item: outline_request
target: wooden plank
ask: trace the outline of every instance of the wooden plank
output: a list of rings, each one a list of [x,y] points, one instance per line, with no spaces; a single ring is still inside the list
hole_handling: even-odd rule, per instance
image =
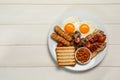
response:
[[[51,26],[51,24],[46,24],[44,25],[0,25],[0,45],[34,45],[47,44],[47,37],[49,30]],[[120,44],[120,38],[116,35],[120,34],[120,27],[119,27],[120,25],[114,25],[106,24],[104,25],[106,30],[108,33],[109,44]]]
[[[120,66],[120,62],[118,62],[120,58],[119,55],[120,51],[119,53],[119,49],[120,45],[109,45],[108,48],[108,52],[107,52],[105,57],[103,61],[100,65],[101,66]]]
[[[106,4],[102,5],[19,5],[15,4],[17,5],[0,5],[0,24],[46,24],[55,22],[58,17],[60,16],[66,11],[78,10],[82,12],[83,11],[84,13],[84,10],[88,11],[93,14],[97,15],[97,16],[101,22],[106,23],[120,23],[120,15],[119,17],[120,11],[120,5],[104,5]]]
[[[48,50],[47,46],[42,45],[40,46],[0,46],[0,66],[6,67],[13,66],[24,66],[22,67],[32,66],[30,67],[34,66],[38,67],[39,66],[56,66],[56,64],[54,64],[54,62]],[[120,62],[117,61],[120,61],[120,57],[119,59],[120,54],[118,53],[120,53],[119,49],[120,45],[109,45],[108,52],[107,51],[106,56],[105,58],[101,64],[98,66],[120,66]]]
[[[118,80],[120,79],[119,73],[120,75],[120,67],[99,67],[95,68],[92,70],[84,72],[75,72],[65,71],[61,69],[54,67],[40,67],[38,68],[0,68],[0,79],[3,80],[42,80],[40,79],[45,80],[58,80],[56,79],[65,80],[63,79],[70,80],[80,80],[78,79],[87,80],[115,80],[113,79]]]
[[[51,59],[49,52],[47,48],[47,46],[0,46],[0,66],[45,66],[54,65],[52,60]]]
[[[32,4],[87,4],[85,3],[90,4],[94,4],[107,3],[120,3],[120,1],[118,0],[91,0],[93,1],[85,0],[58,0],[60,1],[56,0],[58,1],[54,0],[33,0],[35,1],[31,0],[1,0],[0,3],[16,3],[14,4],[19,3],[23,4],[21,3],[27,4],[25,3],[29,4],[27,3]]]
[[[107,32],[108,36],[108,44],[120,44],[120,38],[118,36],[120,32],[120,28],[119,25],[103,25],[106,26],[105,28]]]
[[[47,42],[47,36],[50,25],[0,25],[0,45],[13,45],[28,44],[46,44]]]

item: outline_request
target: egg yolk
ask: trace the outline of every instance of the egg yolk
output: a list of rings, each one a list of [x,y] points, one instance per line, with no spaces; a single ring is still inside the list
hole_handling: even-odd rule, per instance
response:
[[[89,33],[89,26],[87,24],[83,24],[79,26],[81,27],[79,29],[81,33],[86,34],[88,31]]]
[[[71,23],[67,23],[69,24],[66,24],[64,28],[65,32],[69,33],[73,33],[75,29],[74,25]]]

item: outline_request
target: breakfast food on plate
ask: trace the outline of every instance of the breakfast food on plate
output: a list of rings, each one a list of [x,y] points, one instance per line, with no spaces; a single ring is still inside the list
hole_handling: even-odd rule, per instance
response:
[[[79,31],[75,31],[72,35],[72,38],[71,45],[75,46],[76,49],[80,47],[84,47],[84,46],[86,42],[86,38],[81,38],[81,33]]]
[[[59,66],[74,66],[76,65],[76,61],[78,61],[78,63],[84,64],[89,62],[92,59],[98,54],[105,49],[106,45],[106,35],[103,31],[99,29],[97,24],[92,21],[88,20],[84,20],[84,21],[78,19],[80,18],[76,17],[70,17],[66,19],[65,19],[62,24],[61,26],[56,25],[54,28],[54,30],[55,32],[51,34],[51,38],[55,40],[57,43],[56,50],[57,62]]]
[[[82,47],[80,48],[76,51],[76,53],[75,57],[78,62],[82,64],[88,63],[90,61],[91,57],[91,52],[89,51],[90,50],[85,47]]]
[[[104,50],[104,49],[106,46],[106,42],[102,43],[92,43],[92,44],[88,42],[87,41],[86,46],[92,53],[92,58],[96,56],[100,51]]]
[[[75,51],[75,47],[71,46],[69,47],[58,47],[56,48],[56,52],[74,52]]]
[[[91,35],[90,33],[87,37],[86,35],[86,38],[90,43],[98,42],[102,42],[101,43],[105,41],[106,40],[106,36],[103,31],[99,30],[95,30]]]
[[[64,28],[65,32],[69,33],[73,33],[75,29],[74,25],[71,23],[67,23],[69,24],[66,24]]]
[[[91,46],[87,48],[92,52],[92,58],[94,58],[100,51],[104,50],[104,49],[106,46],[106,42],[102,43],[94,43],[90,45]]]
[[[74,31],[76,32],[72,34],[74,44],[76,44],[80,43],[81,39],[81,37],[80,39],[81,35],[79,31]]]
[[[85,21],[81,21],[81,24],[80,22],[78,30],[80,31],[81,35],[82,39],[83,38],[90,34],[94,32],[95,29],[98,29],[98,25],[92,21],[88,20],[83,20]]]
[[[79,26],[81,27],[79,28],[81,33],[85,34],[89,32],[89,26],[87,24],[83,24]]]
[[[62,28],[63,28],[65,32],[70,33],[72,33],[77,30],[77,28],[80,22],[78,17],[74,16],[70,17],[66,19],[62,22]]]
[[[58,42],[60,42],[67,46],[71,45],[70,44],[70,42],[69,42],[60,36],[55,33],[53,33],[52,32],[51,37]]]
[[[59,42],[57,43],[57,47],[63,47],[65,45],[63,43]]]
[[[72,39],[72,37],[67,33],[62,30],[59,26],[55,26],[54,28],[55,32],[65,39],[69,41],[73,40]]]
[[[86,42],[85,46],[93,53],[93,57],[92,58],[96,56],[100,51],[104,50],[104,49],[106,46],[106,41],[105,43],[106,37],[106,36],[103,31],[99,30],[95,30],[92,34],[90,34],[87,36],[86,37],[87,42]]]
[[[56,52],[58,64],[60,66],[75,66],[76,62],[74,55],[75,49],[72,45],[71,47],[58,47],[56,48]]]

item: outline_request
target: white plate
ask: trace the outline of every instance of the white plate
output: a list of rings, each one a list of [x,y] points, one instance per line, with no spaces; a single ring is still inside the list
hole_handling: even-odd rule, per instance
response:
[[[50,53],[55,61],[57,66],[57,61],[55,49],[57,44],[53,39],[51,39],[50,35],[55,31],[53,30],[55,25],[62,25],[60,24],[67,18],[72,16],[76,16],[80,18],[80,20],[90,20],[98,24],[99,29],[103,30],[105,32],[106,36],[107,34],[103,26],[96,20],[96,16],[94,14],[94,16],[90,14],[90,13],[85,11],[83,12],[84,11],[75,10],[70,12],[68,11],[66,12],[60,17],[59,18],[55,23],[55,24],[54,23],[50,29],[49,33],[48,34],[48,47],[50,51]],[[95,57],[87,64],[83,65],[81,65],[77,63],[74,67],[68,66],[64,67],[64,68],[75,71],[84,71],[92,68],[99,64],[103,59],[106,53],[107,53],[107,49],[108,45],[106,47],[106,48]],[[108,43],[108,40],[106,39],[107,44]]]

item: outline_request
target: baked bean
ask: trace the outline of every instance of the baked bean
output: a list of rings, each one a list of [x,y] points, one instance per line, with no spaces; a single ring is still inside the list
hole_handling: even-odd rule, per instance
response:
[[[79,61],[82,63],[87,62],[90,58],[90,53],[86,48],[82,48],[78,50],[76,54],[76,57],[78,60]]]

